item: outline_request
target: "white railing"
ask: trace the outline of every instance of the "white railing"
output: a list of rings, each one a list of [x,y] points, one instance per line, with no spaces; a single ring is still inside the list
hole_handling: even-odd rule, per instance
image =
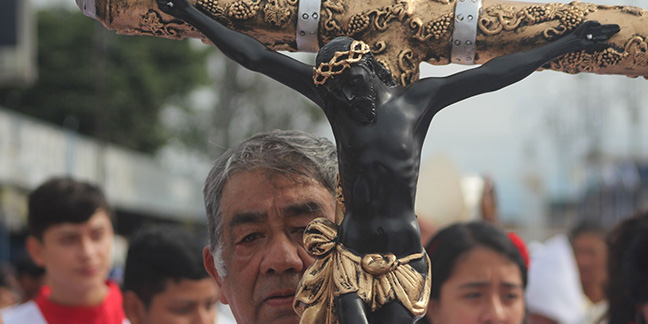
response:
[[[174,174],[173,170],[165,170],[150,156],[109,144],[105,144],[65,129],[58,127],[15,113],[0,109],[0,186],[19,188],[25,190],[31,190],[52,176],[69,175],[78,179],[89,181],[97,184],[103,188],[110,203],[116,208],[174,220],[191,221],[204,221],[204,209],[202,201],[202,179],[193,179]]]

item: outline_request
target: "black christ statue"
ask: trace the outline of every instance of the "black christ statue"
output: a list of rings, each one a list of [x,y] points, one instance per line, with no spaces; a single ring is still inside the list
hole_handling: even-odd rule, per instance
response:
[[[343,220],[331,239],[336,247],[325,251],[307,244],[308,250],[328,259],[327,265],[334,264],[337,272],[323,279],[319,270],[308,270],[300,285],[301,293],[308,295],[321,295],[321,289],[331,289],[334,307],[328,309],[335,313],[340,323],[412,323],[424,314],[430,287],[429,261],[423,251],[414,206],[422,146],[429,126],[435,114],[451,104],[482,93],[494,91],[521,80],[550,60],[572,51],[602,49],[610,36],[620,31],[618,25],[603,25],[593,21],[586,21],[572,33],[542,47],[493,59],[480,67],[441,78],[425,78],[404,87],[397,86],[388,70],[375,60],[367,44],[347,37],[337,38],[322,47],[317,56],[315,68],[269,49],[255,39],[227,28],[192,6],[185,0],[157,0],[161,10],[192,25],[199,30],[226,55],[246,68],[266,75],[301,93],[322,108],[333,130],[338,151],[339,173],[345,208]],[[306,312],[307,321],[322,323],[318,315],[308,314],[308,309],[317,298],[296,296],[295,307],[299,313]],[[322,230],[310,227],[305,234],[322,235]],[[376,284],[383,285],[376,293]],[[330,227],[336,224],[323,224]]]

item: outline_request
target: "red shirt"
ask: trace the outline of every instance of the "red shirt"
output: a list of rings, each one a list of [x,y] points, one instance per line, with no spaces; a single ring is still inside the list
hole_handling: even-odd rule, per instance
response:
[[[35,301],[48,324],[123,324],[125,317],[122,302],[122,295],[118,286],[112,282],[107,282],[108,292],[102,303],[95,306],[66,306],[55,303],[49,300],[50,291],[49,287],[43,287],[36,298]]]

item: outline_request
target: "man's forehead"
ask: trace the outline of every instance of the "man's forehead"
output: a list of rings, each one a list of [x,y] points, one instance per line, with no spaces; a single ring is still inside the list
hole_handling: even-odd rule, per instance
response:
[[[231,178],[224,187],[221,205],[225,222],[230,222],[236,214],[242,219],[262,221],[270,208],[279,210],[281,214],[298,214],[302,211],[323,209],[329,201],[333,204],[333,195],[322,185],[313,179],[298,175],[287,175],[279,173],[268,173],[261,170],[239,174]]]
[[[294,187],[299,187],[307,185],[312,185],[324,187],[324,186],[313,178],[313,177],[301,174],[260,168],[242,171],[235,173],[228,178],[223,187],[223,196],[229,189],[236,188],[244,189],[246,193],[249,192],[249,186],[251,185],[263,183],[264,184],[268,184],[277,189],[284,189]]]

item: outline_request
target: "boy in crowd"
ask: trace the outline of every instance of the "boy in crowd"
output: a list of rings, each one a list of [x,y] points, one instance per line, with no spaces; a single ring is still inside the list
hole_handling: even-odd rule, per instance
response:
[[[216,283],[205,270],[202,260],[202,251],[205,244],[181,229],[168,226],[157,226],[142,230],[133,237],[130,243],[125,266],[123,289],[124,293],[124,310],[132,324],[213,324],[216,316],[216,306],[219,296]]]
[[[27,250],[34,262],[46,270],[45,284],[34,300],[1,312],[5,324],[64,324],[114,324],[127,323],[122,307],[122,296],[118,286],[106,280],[111,264],[112,244],[114,235],[112,221],[112,213],[101,190],[96,186],[69,178],[55,178],[44,183],[29,196],[28,205],[28,223],[29,235],[26,241]]]

